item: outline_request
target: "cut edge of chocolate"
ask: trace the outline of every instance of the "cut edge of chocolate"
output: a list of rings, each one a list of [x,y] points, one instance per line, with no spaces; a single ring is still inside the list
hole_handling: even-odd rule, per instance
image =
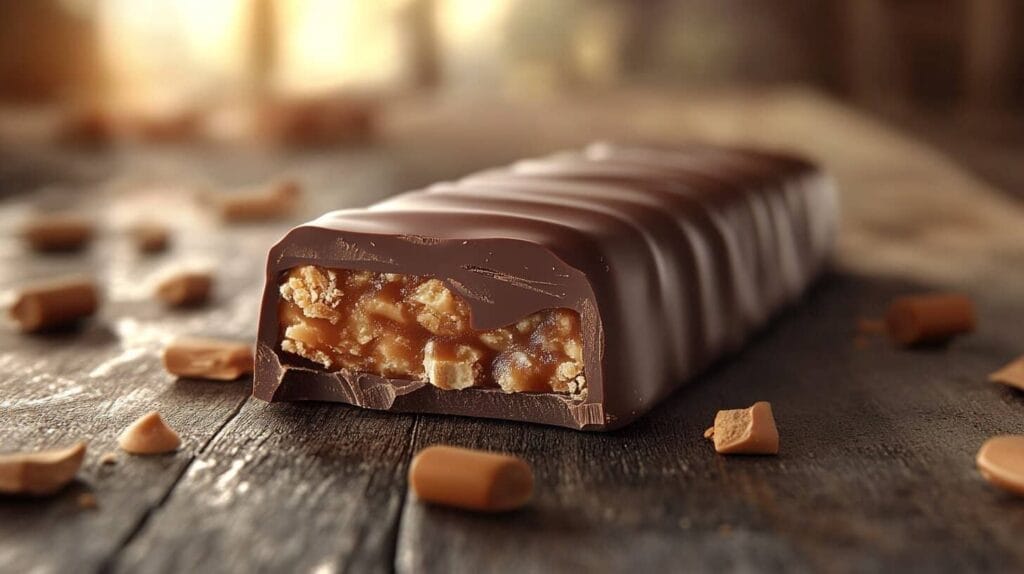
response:
[[[488,418],[570,427],[582,430],[608,429],[608,422],[601,404],[574,400],[568,396],[551,393],[507,393],[499,389],[473,388],[458,390],[439,389],[424,381],[393,379],[346,369],[330,372],[312,362],[297,356],[288,356],[285,360],[273,349],[261,342],[258,346],[255,369],[264,375],[254,381],[253,396],[267,402],[288,401],[318,401],[341,402],[365,409],[391,412],[437,414],[478,417],[485,413]]]

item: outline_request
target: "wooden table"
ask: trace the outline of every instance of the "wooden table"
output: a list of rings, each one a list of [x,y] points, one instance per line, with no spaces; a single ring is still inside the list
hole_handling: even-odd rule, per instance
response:
[[[36,191],[3,200],[0,287],[5,292],[28,280],[76,272],[94,273],[105,285],[107,300],[98,319],[76,332],[31,337],[0,331],[0,445],[5,452],[89,441],[89,452],[78,482],[52,499],[0,498],[0,570],[7,572],[152,571],[646,572],[651,571],[1004,571],[1024,569],[1024,502],[989,487],[973,468],[975,451],[992,434],[1024,432],[1024,394],[986,382],[985,375],[1024,351],[1024,220],[1021,207],[957,168],[953,162],[869,119],[810,93],[796,91],[744,96],[660,96],[632,93],[490,105],[442,100],[399,102],[390,110],[380,143],[369,149],[284,154],[253,149],[127,149],[96,155],[17,150]],[[265,250],[289,225],[223,227],[187,200],[196,185],[235,185],[291,173],[308,186],[304,218],[330,208],[362,204],[410,186],[601,137],[733,141],[796,148],[820,160],[837,176],[842,192],[843,230],[835,269],[737,356],[724,361],[639,422],[619,432],[598,434],[483,420],[377,413],[334,404],[268,404],[249,398],[250,383],[175,381],[160,368],[158,351],[176,333],[252,338]],[[407,494],[406,473],[413,453],[435,442],[514,452],[533,463],[539,488],[529,508],[506,516],[484,516],[422,505]],[[981,329],[943,349],[914,352],[898,350],[882,339],[856,339],[856,319],[879,316],[892,295],[935,289],[963,289],[976,297]],[[27,255],[10,231],[31,205],[72,202],[104,221],[104,236],[85,255],[45,257]],[[700,435],[719,409],[747,406],[757,400],[772,401],[783,441],[779,457],[720,457]],[[190,312],[169,312],[150,302],[148,281],[163,266],[185,262],[217,264],[219,288],[214,305]],[[113,467],[98,462],[128,422],[155,408],[183,435],[183,448],[173,456],[120,457]],[[140,213],[170,217],[181,230],[171,253],[148,260],[135,255],[119,230]],[[98,509],[81,509],[76,499],[87,490],[98,498]]]

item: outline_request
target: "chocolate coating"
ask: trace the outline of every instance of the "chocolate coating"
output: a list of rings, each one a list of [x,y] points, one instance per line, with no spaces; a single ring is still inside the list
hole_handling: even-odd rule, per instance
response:
[[[367,208],[331,212],[288,233],[270,252],[259,329],[254,395],[265,400],[327,400],[384,410],[468,415],[550,424],[585,430],[608,430],[627,425],[714,361],[735,350],[783,306],[796,300],[822,267],[833,247],[837,222],[837,200],[831,181],[811,164],[795,157],[759,151],[696,146],[675,150],[596,143],[586,149],[523,162],[400,195]],[[309,265],[438,277],[470,305],[474,330],[502,327],[534,312],[561,306],[581,313],[588,396],[583,401],[552,394],[507,393],[491,389],[440,390],[423,381],[396,380],[346,371],[328,372],[310,362],[280,350],[277,310],[281,276],[291,267]]]

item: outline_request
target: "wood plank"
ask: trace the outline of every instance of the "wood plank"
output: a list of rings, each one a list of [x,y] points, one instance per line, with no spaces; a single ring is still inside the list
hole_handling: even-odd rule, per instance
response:
[[[0,496],[0,561],[8,571],[65,571],[80,568],[93,570],[121,545],[151,508],[160,502],[192,457],[245,399],[247,384],[171,383],[154,360],[149,360],[149,345],[129,346],[113,351],[114,334],[100,325],[78,334],[18,341],[5,334],[3,338],[0,414],[0,443],[7,450],[66,445],[80,439],[89,441],[89,451],[77,483],[52,499],[34,500]],[[137,416],[157,407],[181,433],[184,443],[181,452],[170,456],[130,460],[122,455],[117,466],[103,466],[97,461],[102,453],[114,450],[117,433]],[[78,494],[91,491],[99,500],[100,510],[83,510],[75,505]]]
[[[337,571],[382,572],[390,570],[397,520],[402,504],[414,417],[376,413],[338,405],[270,404],[252,398],[192,465],[175,490],[115,564],[115,570],[129,572],[182,572],[224,568],[236,572],[269,571]]]

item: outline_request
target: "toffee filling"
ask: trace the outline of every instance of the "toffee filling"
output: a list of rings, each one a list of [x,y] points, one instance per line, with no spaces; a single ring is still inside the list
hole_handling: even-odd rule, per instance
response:
[[[582,398],[586,393],[579,313],[563,308],[541,310],[499,329],[473,330],[469,305],[437,278],[328,268],[309,265],[290,269],[280,284],[279,320],[281,349],[319,364],[332,371],[345,369],[393,378],[425,381],[441,389],[498,388],[506,392],[560,393]]]

